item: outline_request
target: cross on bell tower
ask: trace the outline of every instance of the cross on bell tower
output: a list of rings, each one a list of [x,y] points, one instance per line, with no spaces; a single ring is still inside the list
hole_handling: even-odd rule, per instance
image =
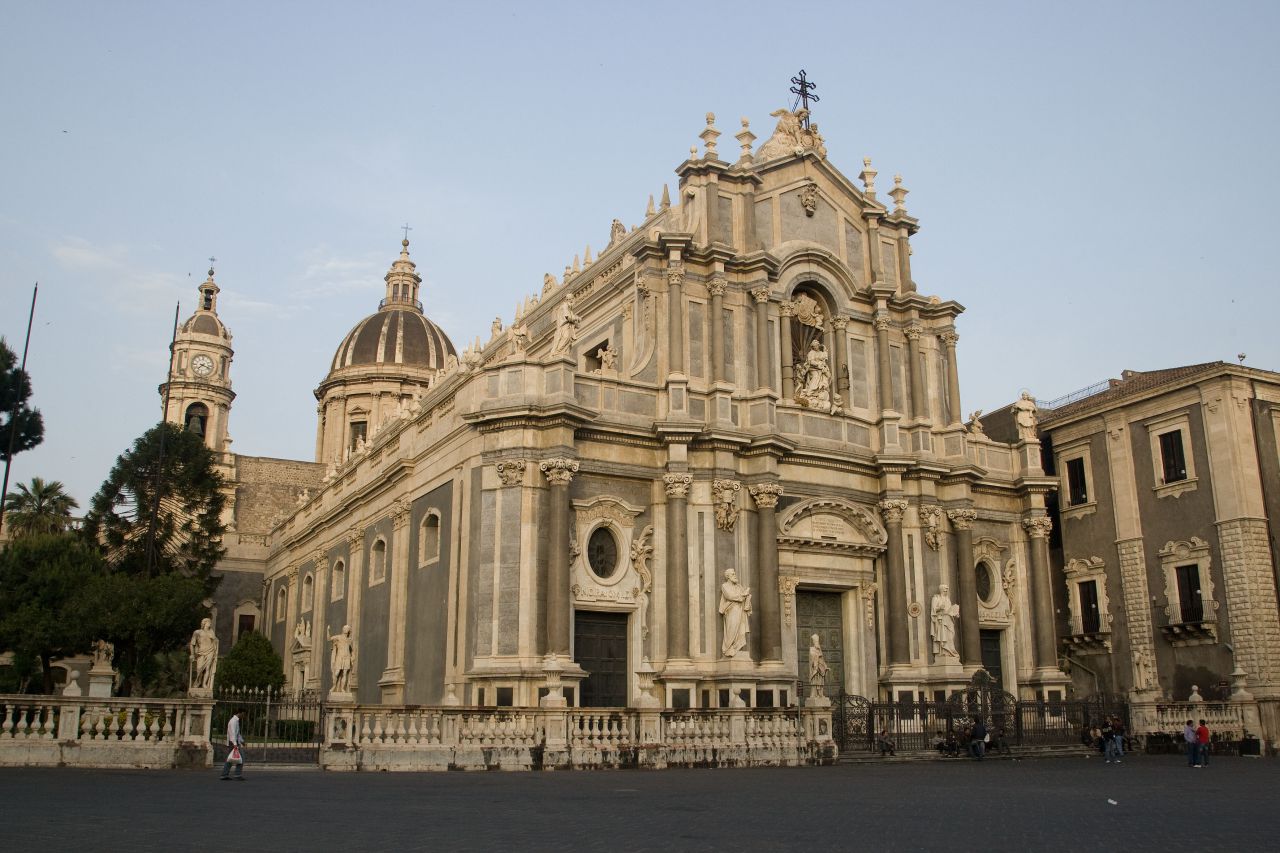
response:
[[[808,114],[810,101],[817,103],[820,99],[816,94],[812,94],[812,90],[816,88],[816,84],[806,78],[806,71],[802,69],[797,77],[790,78],[793,86],[789,90],[798,97],[793,105],[793,111],[798,104],[805,112],[803,120],[804,125],[807,129],[810,123]]]

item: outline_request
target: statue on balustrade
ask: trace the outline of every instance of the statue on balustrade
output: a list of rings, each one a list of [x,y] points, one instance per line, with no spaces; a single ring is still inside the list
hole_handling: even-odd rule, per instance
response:
[[[350,625],[345,625],[342,632],[329,638],[332,647],[330,665],[332,676],[332,693],[349,693],[349,678],[354,656],[354,642]]]
[[[200,627],[194,631],[189,642],[189,684],[191,692],[212,690],[217,664],[219,641],[211,625],[211,620],[207,617],[201,620]]]

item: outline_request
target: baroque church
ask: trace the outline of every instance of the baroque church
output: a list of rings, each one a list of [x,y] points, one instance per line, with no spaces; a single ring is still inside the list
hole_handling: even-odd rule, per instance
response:
[[[923,292],[911,273],[912,241],[921,224],[908,213],[902,178],[883,193],[868,159],[855,181],[829,163],[819,128],[804,109],[775,111],[776,128],[761,146],[743,118],[735,152],[724,151],[711,113],[677,179],[634,228],[614,219],[607,247],[544,281],[491,336],[460,351],[424,311],[419,277],[406,239],[385,277],[385,296],[342,340],[318,386],[314,461],[243,456],[230,450],[232,337],[219,318],[213,270],[200,288],[200,307],[178,332],[167,391],[167,419],[203,433],[227,482],[226,553],[213,616],[225,651],[243,630],[262,630],[283,656],[290,689],[341,693],[360,703],[496,706],[786,707],[800,701],[815,635],[827,663],[826,693],[928,700],[950,695],[984,667],[1004,689],[1025,698],[1061,698],[1070,679],[1059,669],[1045,502],[1058,480],[1045,474],[1033,409],[999,442],[961,415],[956,301]]]

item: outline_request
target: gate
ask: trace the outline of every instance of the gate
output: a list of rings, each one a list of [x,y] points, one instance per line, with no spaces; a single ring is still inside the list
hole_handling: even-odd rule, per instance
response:
[[[1121,696],[1096,695],[1080,700],[1020,700],[1005,691],[983,670],[979,670],[966,688],[955,692],[945,701],[879,701],[849,694],[841,694],[833,714],[834,735],[842,753],[876,750],[876,734],[884,730],[900,752],[931,751],[937,738],[952,735],[964,746],[968,728],[980,718],[988,728],[993,748],[1001,739],[1009,746],[1052,746],[1085,744],[1089,727],[1111,716],[1119,716],[1128,725],[1128,705]]]
[[[322,736],[323,700],[314,690],[294,693],[270,690],[247,690],[223,689],[216,692],[211,731],[215,764],[223,763],[228,751],[226,743],[226,729],[228,722],[237,709],[244,709],[241,718],[241,733],[246,745],[246,763],[318,763]]]

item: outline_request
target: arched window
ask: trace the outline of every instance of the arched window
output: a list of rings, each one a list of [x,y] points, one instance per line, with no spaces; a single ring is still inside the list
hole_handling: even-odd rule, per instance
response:
[[[331,601],[337,601],[342,600],[345,596],[346,577],[345,568],[345,564],[341,559],[334,564],[333,568],[331,584]]]
[[[313,609],[314,595],[314,578],[312,574],[308,573],[304,578],[302,585],[302,612],[309,612]]]
[[[385,540],[380,538],[372,544],[370,559],[370,584],[381,582],[386,579],[387,565],[387,549]]]
[[[282,585],[277,589],[275,609],[275,622],[284,622],[287,615],[287,588]]]
[[[429,512],[422,520],[419,532],[419,566],[438,560],[440,547],[440,516],[434,512]]]
[[[184,418],[184,425],[185,429],[203,437],[205,435],[208,421],[209,412],[208,407],[201,403],[193,403],[187,409]]]

